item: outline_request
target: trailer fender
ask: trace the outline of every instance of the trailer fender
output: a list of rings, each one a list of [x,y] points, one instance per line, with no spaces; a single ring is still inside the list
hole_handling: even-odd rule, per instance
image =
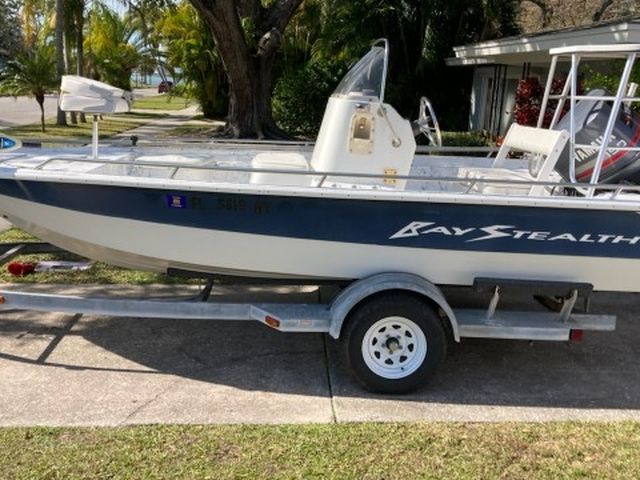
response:
[[[454,340],[459,343],[460,338],[457,320],[453,311],[439,288],[429,281],[417,275],[405,273],[381,273],[357,281],[351,284],[336,297],[330,306],[331,316],[331,321],[329,333],[333,338],[338,339],[344,322],[351,310],[360,302],[370,296],[385,291],[397,290],[415,292],[440,308],[450,323]]]

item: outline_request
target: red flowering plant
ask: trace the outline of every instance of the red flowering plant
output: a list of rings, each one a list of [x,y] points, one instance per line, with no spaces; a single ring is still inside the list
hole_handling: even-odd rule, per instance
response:
[[[531,77],[519,81],[516,93],[514,116],[515,122],[521,125],[530,126],[536,126],[539,117],[544,90],[537,78]],[[550,125],[558,100],[550,100],[544,113],[543,126],[545,129]],[[566,78],[556,78],[552,81],[551,92],[552,96],[562,93]],[[570,104],[567,100],[563,106],[560,118],[564,116],[570,108]],[[578,85],[578,95],[582,94],[584,89],[581,81]]]
[[[527,78],[519,80],[517,88],[515,100],[514,119],[517,124],[528,126],[536,126],[540,111],[543,89],[537,78]]]

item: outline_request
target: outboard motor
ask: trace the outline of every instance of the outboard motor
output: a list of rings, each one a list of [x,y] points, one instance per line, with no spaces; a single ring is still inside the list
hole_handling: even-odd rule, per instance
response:
[[[593,148],[576,148],[575,152],[576,168],[576,181],[589,183],[596,162],[607,124],[611,114],[612,101],[590,100],[586,99],[575,103],[574,119],[576,127],[575,142],[582,145],[593,145]],[[600,183],[640,183],[640,151],[626,150],[607,150],[598,181]],[[608,147],[637,147],[640,142],[640,116],[631,110],[623,104],[614,125]],[[556,169],[563,178],[569,181],[570,148],[569,144],[557,163]],[[570,116],[567,112],[555,128],[570,131]],[[603,90],[591,90],[587,95],[600,97],[610,95]]]

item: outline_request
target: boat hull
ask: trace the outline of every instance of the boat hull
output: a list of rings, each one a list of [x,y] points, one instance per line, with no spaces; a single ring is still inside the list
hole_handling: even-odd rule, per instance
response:
[[[334,198],[187,190],[4,179],[0,181],[0,210],[16,225],[51,243],[85,256],[123,267],[155,271],[174,269],[256,277],[303,279],[355,279],[386,271],[400,271],[417,274],[438,284],[471,285],[475,277],[501,277],[525,279],[590,282],[596,290],[640,291],[640,217],[636,212],[575,208],[467,204],[460,202],[424,202],[351,198]]]

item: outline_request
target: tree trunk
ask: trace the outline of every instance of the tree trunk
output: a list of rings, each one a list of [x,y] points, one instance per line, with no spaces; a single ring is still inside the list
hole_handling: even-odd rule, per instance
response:
[[[37,94],[35,98],[40,107],[41,115],[41,129],[42,133],[45,133],[45,118],[44,103],[45,97],[44,99],[44,94]]]
[[[64,72],[64,34],[63,36],[64,28],[64,0],[56,0],[55,8],[56,12],[55,27],[56,66],[56,74],[60,80]],[[57,119],[56,124],[60,126],[67,126],[65,114],[58,105],[57,112]]]
[[[283,0],[276,2],[269,8],[263,7],[259,0],[248,0],[237,2],[218,2],[211,0],[190,0],[206,24],[211,30],[229,82],[229,107],[227,121],[227,132],[237,138],[292,138],[276,126],[272,113],[271,102],[273,67],[284,29],[302,0]],[[241,17],[250,19],[255,28],[256,47],[251,47],[247,44],[246,35],[242,26]]]
[[[275,57],[252,57],[244,61],[232,57],[228,62],[232,64],[227,67],[227,71],[247,73],[229,74],[230,92],[228,118],[228,127],[235,138],[270,138],[286,136],[276,125],[272,115],[271,106],[272,74]]]
[[[76,10],[76,47],[77,59],[76,74],[80,76],[84,76],[84,45],[83,47],[84,40],[83,36],[84,22],[84,3],[83,8]],[[84,112],[80,112],[80,121],[86,124],[86,118]]]
[[[71,58],[71,40],[69,37],[69,32],[64,32],[64,55],[65,73],[68,73],[72,71]],[[69,112],[70,122],[73,126],[78,124],[76,112]]]

